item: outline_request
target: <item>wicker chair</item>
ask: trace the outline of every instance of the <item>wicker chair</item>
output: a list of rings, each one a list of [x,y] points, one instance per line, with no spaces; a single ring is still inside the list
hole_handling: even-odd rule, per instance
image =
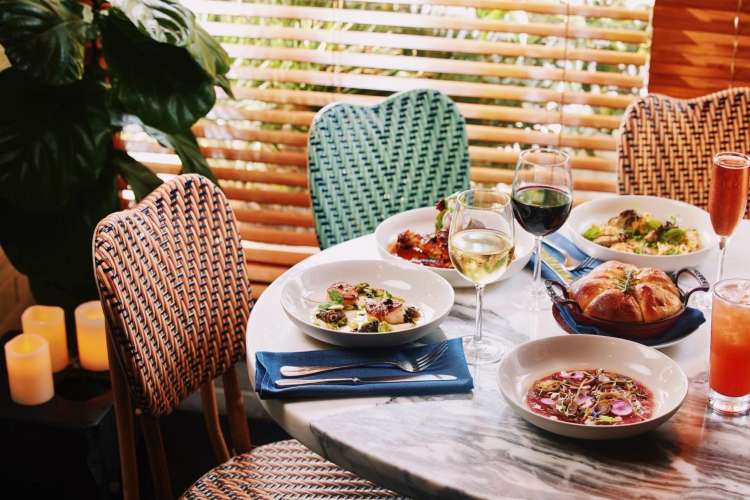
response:
[[[316,229],[320,246],[324,248],[373,231],[384,218],[407,209],[434,204],[439,198],[468,188],[468,154],[465,121],[454,103],[446,96],[434,90],[416,90],[399,93],[370,108],[348,103],[336,103],[325,107],[317,114],[310,129],[308,147],[309,184]]]
[[[656,94],[649,95],[631,104],[625,113],[620,135],[619,154],[619,188],[621,194],[653,195],[681,200],[704,208],[708,206],[709,175],[713,155],[721,151],[750,152],[750,88],[733,88],[694,99],[682,100]]]
[[[173,498],[158,418],[169,414],[192,392],[200,390],[207,429],[220,466],[205,474],[183,496],[190,499],[307,497],[324,498],[351,496],[370,498],[392,497],[396,495],[329,463],[293,439],[252,449],[234,364],[244,357],[245,330],[252,303],[236,221],[221,190],[201,176],[184,174],[163,185],[133,209],[112,214],[98,224],[94,237],[95,274],[107,322],[111,373],[117,418],[124,497],[129,500],[139,496],[133,437],[132,404],[140,416],[151,467],[153,483],[159,499]],[[232,442],[239,455],[231,459],[220,428],[213,378],[223,375]]]

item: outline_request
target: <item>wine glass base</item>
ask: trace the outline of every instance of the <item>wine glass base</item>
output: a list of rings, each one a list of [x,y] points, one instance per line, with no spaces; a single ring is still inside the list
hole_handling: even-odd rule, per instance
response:
[[[469,365],[484,365],[499,362],[504,353],[504,349],[500,343],[495,341],[490,341],[485,338],[479,341],[475,341],[473,337],[463,337],[463,344],[464,354]]]
[[[552,305],[551,301],[548,296],[544,287],[537,287],[532,283],[526,287],[514,301],[516,308],[527,311],[534,312],[549,310]]]

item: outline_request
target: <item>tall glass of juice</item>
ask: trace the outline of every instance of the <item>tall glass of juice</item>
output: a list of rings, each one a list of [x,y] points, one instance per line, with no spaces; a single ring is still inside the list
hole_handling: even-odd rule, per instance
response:
[[[709,382],[709,405],[715,412],[726,415],[745,415],[750,409],[750,279],[728,279],[716,283],[713,290]]]

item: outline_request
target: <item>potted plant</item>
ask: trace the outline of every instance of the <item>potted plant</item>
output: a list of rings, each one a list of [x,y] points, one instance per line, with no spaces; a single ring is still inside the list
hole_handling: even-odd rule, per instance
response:
[[[68,306],[96,296],[91,259],[91,242],[94,226],[107,214],[119,209],[117,183],[119,176],[128,183],[139,200],[162,182],[146,167],[115,146],[113,139],[127,123],[140,123],[145,131],[165,146],[173,148],[181,159],[183,170],[213,178],[190,127],[214,106],[216,85],[231,93],[226,75],[230,59],[218,43],[196,23],[195,15],[175,0],[86,0],[0,0],[0,43],[12,65],[0,74],[0,244],[16,268],[30,278],[32,292],[38,302]]]

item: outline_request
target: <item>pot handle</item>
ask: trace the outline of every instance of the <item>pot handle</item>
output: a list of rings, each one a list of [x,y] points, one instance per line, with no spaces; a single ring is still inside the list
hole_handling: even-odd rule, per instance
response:
[[[710,289],[710,284],[703,274],[696,269],[692,268],[683,268],[675,273],[674,281],[677,286],[680,277],[684,272],[691,276],[698,282],[698,286],[691,289],[687,292],[683,291],[685,304],[686,306],[691,295],[696,292],[708,292]]]
[[[567,288],[559,282],[551,280],[544,280],[545,286],[548,295],[554,304],[562,307],[568,305],[577,310],[577,312],[582,313],[582,311],[578,303],[568,297]]]

